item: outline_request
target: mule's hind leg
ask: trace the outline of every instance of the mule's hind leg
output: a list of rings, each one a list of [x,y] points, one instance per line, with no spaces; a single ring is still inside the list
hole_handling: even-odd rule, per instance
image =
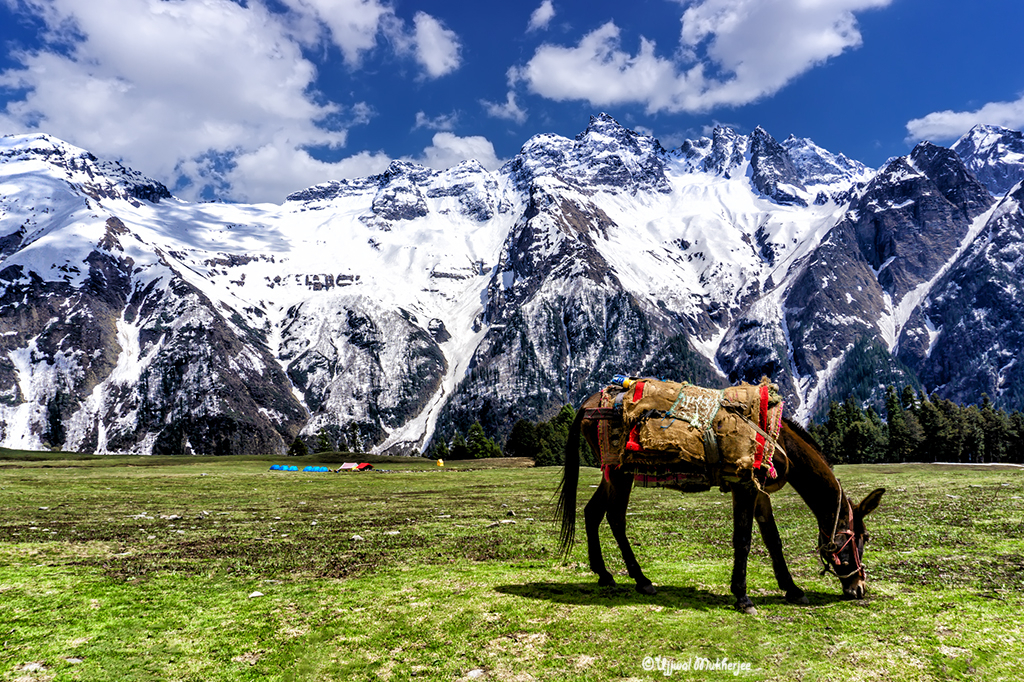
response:
[[[737,485],[732,487],[733,501],[733,515],[734,526],[733,533],[734,563],[731,581],[731,590],[737,600],[735,605],[737,609],[752,615],[756,614],[756,610],[747,593],[747,565],[751,543],[754,509],[757,492],[753,489]]]
[[[599,586],[614,586],[616,583],[613,576],[606,568],[600,544],[599,527],[606,514],[610,493],[610,484],[603,478],[601,484],[584,508],[584,516],[588,549],[588,557],[591,570],[599,576]]]
[[[803,591],[795,584],[784,557],[781,540],[772,509],[770,498],[766,493],[759,492],[755,504],[755,517],[758,523],[761,535],[772,559],[773,570],[779,586],[786,594],[786,600],[791,603],[802,604],[809,603]]]
[[[611,472],[608,480],[610,496],[608,501],[607,514],[608,522],[621,553],[629,575],[636,581],[636,588],[638,592],[651,595],[656,594],[656,589],[652,583],[642,572],[626,535],[626,513],[633,482],[633,473]]]

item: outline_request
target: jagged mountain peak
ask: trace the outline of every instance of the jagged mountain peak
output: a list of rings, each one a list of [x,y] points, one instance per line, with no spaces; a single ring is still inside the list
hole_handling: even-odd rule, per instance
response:
[[[143,200],[155,203],[172,196],[165,185],[115,161],[100,160],[90,152],[48,134],[38,133],[21,135],[6,135],[0,138],[0,157],[12,161],[37,161],[45,163],[73,185],[77,186],[87,195],[95,199],[106,198],[116,198],[130,200]]]
[[[782,144],[786,149],[797,170],[798,176],[805,186],[820,185],[834,185],[840,183],[847,183],[851,184],[869,181],[875,172],[862,163],[848,158],[843,153],[835,154],[817,145],[809,138],[799,138],[791,134]]]
[[[580,186],[596,186],[613,193],[626,192],[632,194],[648,189],[660,192],[670,191],[664,173],[666,152],[657,140],[624,127],[607,113],[591,117],[588,127],[571,140],[557,135],[547,134],[533,136],[521,149],[518,155],[506,164],[502,170],[509,173],[523,190],[540,177],[556,177],[561,181]]]
[[[758,125],[751,134],[749,147],[752,172],[751,181],[755,188],[763,194],[784,205],[807,205],[807,201],[801,196],[805,191],[796,167],[789,155],[787,148],[780,144],[766,131]]]
[[[614,117],[607,113],[603,112],[592,116],[591,115],[587,128],[576,136],[576,141],[581,141],[591,135],[598,134],[602,134],[607,136],[625,139],[629,137],[638,135],[635,132],[621,125]]]
[[[977,124],[953,144],[951,148],[959,153],[963,150],[975,153],[997,151],[1000,146],[1014,146],[1015,142],[1024,139],[1024,133],[997,125]]]
[[[968,170],[976,176],[988,189],[991,193],[998,196],[1004,194],[1024,178],[1024,133],[995,125],[976,125],[951,147],[964,162]]]
[[[744,172],[749,138],[728,127],[719,125],[714,127],[711,137],[702,137],[695,140],[686,140],[680,148],[681,155],[693,169],[728,178],[734,175],[740,175]]]
[[[914,165],[925,173],[949,201],[958,207],[971,217],[984,211],[992,202],[990,194],[968,170],[962,160],[954,150],[923,141],[915,147],[910,156]]]
[[[666,151],[655,138],[637,132],[622,125],[613,117],[605,112],[597,115],[592,116],[586,129],[575,137],[576,141],[582,144],[595,144],[606,149],[612,145],[611,140],[620,147],[624,146],[637,153],[643,154],[658,153],[662,154]]]

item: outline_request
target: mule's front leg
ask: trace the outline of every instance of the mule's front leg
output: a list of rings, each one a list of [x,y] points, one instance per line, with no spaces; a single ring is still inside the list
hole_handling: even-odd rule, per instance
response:
[[[595,492],[591,499],[584,508],[584,516],[588,549],[588,557],[591,570],[599,576],[599,586],[614,586],[616,583],[611,573],[607,570],[600,545],[599,530],[600,523],[605,517],[610,495],[608,481],[602,480],[601,484]]]
[[[773,570],[780,589],[785,590],[787,602],[798,604],[809,604],[804,591],[795,584],[784,557],[780,535],[773,513],[770,498],[766,493],[760,492],[757,496],[755,504],[755,517],[758,523],[761,535],[772,559]]]
[[[654,585],[642,572],[626,535],[626,513],[633,482],[633,473],[612,472],[607,480],[609,491],[609,502],[607,512],[608,523],[619,548],[626,566],[628,574],[636,581],[636,590],[644,594],[653,595],[657,591]]]
[[[747,565],[751,542],[754,506],[757,492],[751,488],[746,488],[739,486],[733,486],[733,504],[734,522],[733,535],[734,561],[731,582],[731,590],[737,601],[735,605],[737,609],[751,615],[756,614],[756,609],[747,594]]]

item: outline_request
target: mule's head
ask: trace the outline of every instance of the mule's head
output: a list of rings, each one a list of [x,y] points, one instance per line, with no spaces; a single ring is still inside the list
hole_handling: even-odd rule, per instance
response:
[[[819,552],[825,568],[823,572],[831,571],[838,577],[842,585],[844,597],[848,599],[862,599],[866,591],[866,574],[863,563],[865,545],[869,539],[869,535],[865,527],[864,518],[877,507],[885,490],[880,488],[871,492],[857,505],[847,502],[846,514],[840,513],[834,536],[830,538],[826,532],[821,532]]]

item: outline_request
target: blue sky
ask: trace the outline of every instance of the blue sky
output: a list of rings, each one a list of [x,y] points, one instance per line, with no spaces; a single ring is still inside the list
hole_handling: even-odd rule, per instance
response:
[[[872,166],[909,151],[919,139],[948,144],[979,122],[1024,129],[1024,1],[1012,0],[639,0],[620,2],[557,0],[497,3],[464,0],[0,0],[0,133],[47,132],[165,182],[182,198],[280,202],[286,194],[322,181],[380,173],[395,158],[443,169],[470,157],[493,169],[515,154],[533,134],[551,132],[570,137],[585,129],[590,115],[604,111],[671,148],[722,123],[745,133],[760,125],[780,140],[793,133]]]

